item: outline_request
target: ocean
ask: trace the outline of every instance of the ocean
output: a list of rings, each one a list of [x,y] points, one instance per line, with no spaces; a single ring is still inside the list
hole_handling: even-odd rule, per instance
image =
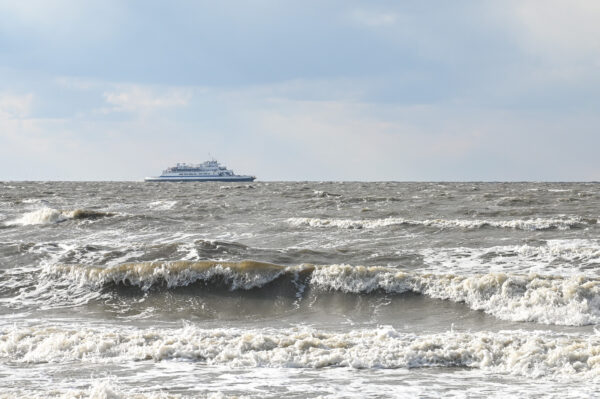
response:
[[[0,398],[255,398],[536,397],[575,398],[600,396],[600,387],[600,185],[592,183],[447,183],[345,182],[161,183],[119,182],[0,182]]]

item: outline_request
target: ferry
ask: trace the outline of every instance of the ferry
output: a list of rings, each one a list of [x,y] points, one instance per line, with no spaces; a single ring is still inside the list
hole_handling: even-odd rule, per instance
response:
[[[249,182],[254,181],[257,177],[248,175],[237,175],[231,170],[222,165],[214,159],[200,164],[195,164],[179,163],[175,166],[165,169],[160,176],[147,177],[143,180],[146,182],[201,182],[211,181],[226,182]]]

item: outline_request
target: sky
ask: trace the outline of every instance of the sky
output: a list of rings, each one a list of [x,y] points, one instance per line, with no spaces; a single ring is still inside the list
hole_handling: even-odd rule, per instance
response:
[[[259,180],[462,181],[584,181],[600,179],[600,0],[406,1],[254,1],[0,0],[0,180],[140,180],[178,162],[202,162],[212,156],[240,174],[255,174]]]

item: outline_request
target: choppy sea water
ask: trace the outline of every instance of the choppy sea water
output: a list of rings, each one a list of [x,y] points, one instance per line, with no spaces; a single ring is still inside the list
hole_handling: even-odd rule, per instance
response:
[[[596,183],[127,183],[0,182],[0,398],[182,398],[195,397],[302,398],[325,397],[594,397],[600,394],[600,191]]]

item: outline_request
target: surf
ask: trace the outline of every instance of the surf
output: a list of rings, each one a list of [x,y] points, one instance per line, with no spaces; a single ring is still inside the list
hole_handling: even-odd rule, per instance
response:
[[[305,290],[332,291],[355,295],[385,294],[400,295],[411,293],[467,305],[470,309],[482,311],[499,319],[517,322],[534,322],[542,324],[576,326],[600,324],[600,279],[577,275],[567,276],[510,273],[448,274],[421,273],[383,266],[355,266],[342,264],[324,265],[300,264],[293,267],[254,261],[229,262],[219,261],[155,261],[149,262],[127,263],[108,267],[73,264],[60,264],[47,266],[41,276],[42,281],[56,281],[72,290],[97,293],[109,287],[134,287],[145,293],[163,289],[175,290],[194,285],[198,288],[194,295],[202,295],[202,286],[221,287],[228,291],[273,289],[273,284],[284,284],[296,290],[295,296],[301,298]]]

